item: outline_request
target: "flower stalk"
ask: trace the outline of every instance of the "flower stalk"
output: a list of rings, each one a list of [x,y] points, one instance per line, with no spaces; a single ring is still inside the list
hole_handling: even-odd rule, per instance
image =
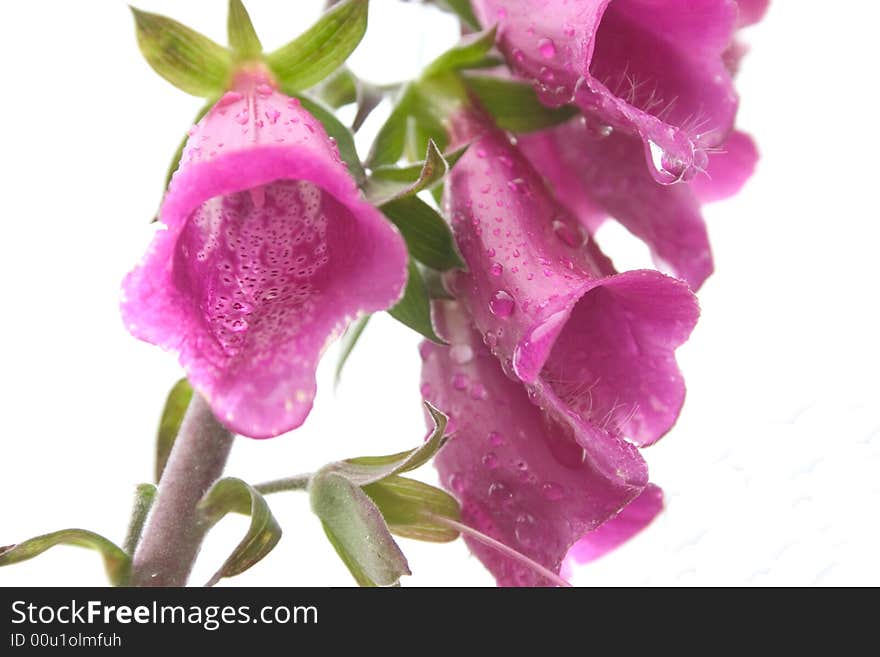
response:
[[[134,556],[130,585],[146,587],[185,586],[209,525],[202,520],[197,509],[198,504],[222,474],[233,442],[233,434],[215,418],[207,401],[197,392],[191,400],[160,482],[157,498]]]

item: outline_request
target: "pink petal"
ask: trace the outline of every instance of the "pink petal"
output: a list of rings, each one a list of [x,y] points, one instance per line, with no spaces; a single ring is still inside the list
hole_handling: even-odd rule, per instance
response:
[[[643,445],[656,441],[674,424],[684,398],[684,385],[674,358],[674,350],[689,336],[698,316],[697,304],[686,284],[654,271],[634,271],[614,275],[609,263],[582,231],[576,220],[553,198],[536,172],[501,131],[491,130],[478,137],[451,172],[445,186],[445,205],[468,272],[456,272],[448,280],[454,294],[464,303],[485,342],[501,361],[506,372],[530,386],[533,396],[557,416],[571,414]],[[453,130],[458,138],[479,133],[480,128],[461,116]]]
[[[474,10],[484,25],[498,24],[498,44],[516,73],[534,82],[544,101],[553,105],[575,102],[583,111],[615,127],[640,135],[650,170],[657,181],[665,184],[691,179],[705,166],[705,149],[718,144],[732,128],[738,102],[723,56],[736,28],[737,10],[735,0],[669,0],[663,3],[629,0],[474,0]]]
[[[596,529],[584,535],[570,550],[566,558],[566,565],[570,567],[575,564],[585,564],[598,558],[617,548],[643,530],[657,517],[664,507],[664,498],[662,489],[653,484],[649,484],[639,496],[625,507],[619,514]]]
[[[740,27],[746,27],[762,20],[769,6],[769,0],[737,0],[738,10],[738,23]]]
[[[720,147],[718,152],[710,155],[706,174],[699,176],[692,181],[691,186],[698,199],[704,203],[722,200],[738,193],[755,171],[759,155],[756,144],[748,134],[734,130]]]
[[[574,211],[588,229],[594,231],[605,217],[610,215],[649,246],[657,263],[687,281],[693,289],[698,289],[713,270],[712,256],[706,228],[694,190],[697,184],[709,180],[705,175],[698,176],[691,185],[659,185],[645,169],[639,138],[616,132],[596,133],[585,120],[579,119],[553,129],[521,136],[518,143],[533,165],[549,182],[562,204]],[[717,154],[711,160],[713,166],[720,162],[722,169],[725,163]]]
[[[442,483],[461,501],[464,522],[504,543],[557,573],[572,543],[613,516],[640,493],[647,482],[647,469],[637,450],[629,443],[569,416],[554,419],[532,403],[524,388],[504,375],[498,363],[480,341],[480,335],[471,328],[468,317],[457,302],[437,302],[434,315],[440,332],[450,343],[449,347],[424,342],[420,350],[423,358],[422,391],[426,399],[451,416],[449,441],[435,459]],[[468,545],[503,586],[539,586],[549,584],[544,578],[502,554],[468,539]]]
[[[315,394],[315,369],[321,353],[354,317],[391,306],[399,297],[406,279],[407,253],[397,230],[363,199],[322,126],[295,101],[277,92],[262,78],[244,75],[193,129],[161,209],[162,225],[142,262],[124,281],[123,319],[134,336],[177,352],[192,384],[206,397],[219,419],[235,432],[258,438],[274,436],[299,426],[306,418]]]

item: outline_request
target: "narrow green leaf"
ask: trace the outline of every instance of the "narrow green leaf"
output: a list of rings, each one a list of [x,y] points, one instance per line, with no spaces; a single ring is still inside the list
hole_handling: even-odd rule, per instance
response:
[[[341,344],[341,352],[336,367],[334,378],[334,385],[338,385],[341,378],[342,371],[349,357],[350,356],[368,323],[371,315],[365,315],[357,320],[349,326],[347,330],[340,340]]]
[[[389,477],[416,469],[428,462],[445,444],[446,438],[444,434],[448,417],[425,401],[425,406],[433,419],[435,428],[430,437],[419,447],[392,455],[354,458],[328,465],[325,469],[343,475],[353,483],[362,486],[378,482]]]
[[[124,551],[129,555],[133,555],[141,537],[143,529],[157,492],[157,487],[152,484],[139,484],[136,489],[135,499],[127,533],[123,546]]]
[[[414,167],[397,167],[387,166],[374,169],[364,188],[364,192],[368,200],[373,204],[379,206],[394,200],[414,195],[423,190],[428,189],[441,180],[448,173],[449,166],[434,142],[430,139],[424,160],[419,163],[415,172],[415,179],[410,179]]]
[[[131,559],[121,548],[102,536],[90,531],[79,529],[66,529],[30,539],[18,544],[0,548],[0,567],[10,565],[36,557],[51,548],[58,545],[67,545],[81,547],[96,550],[101,554],[109,580],[115,586],[122,586],[126,584],[130,573]]]
[[[317,119],[321,122],[329,136],[335,140],[342,160],[348,165],[349,172],[360,187],[366,179],[366,174],[357,152],[353,135],[349,129],[337,119],[333,112],[317,100],[304,95],[295,95],[301,102],[303,107]]]
[[[407,244],[411,256],[427,266],[440,271],[465,267],[456,248],[454,238],[448,225],[439,213],[417,196],[410,196],[386,203],[380,209],[398,228]]]
[[[471,29],[477,30],[480,29],[479,22],[474,14],[469,0],[437,0],[437,4],[456,14],[463,23]]]
[[[402,537],[434,542],[449,542],[458,538],[459,532],[434,520],[432,516],[446,517],[456,521],[460,520],[460,508],[458,502],[445,491],[416,480],[395,475],[378,482],[364,486],[363,490],[378,507],[392,533]]]
[[[408,279],[403,298],[393,307],[386,312],[405,325],[421,334],[428,339],[439,344],[446,344],[435,332],[431,318],[430,300],[419,270],[412,258],[409,264]]]
[[[372,169],[385,165],[395,165],[403,155],[406,144],[408,125],[411,107],[414,103],[414,93],[411,87],[407,87],[402,91],[401,95],[386,121],[380,129],[372,145],[367,160],[367,166]]]
[[[309,486],[311,507],[322,523],[329,540],[360,586],[396,586],[402,576],[411,574],[405,557],[393,538],[380,511],[362,489],[341,475],[333,472],[320,471],[312,477]]]
[[[241,574],[263,559],[275,546],[281,538],[281,529],[271,512],[263,496],[252,487],[242,480],[230,477],[223,479],[216,483],[199,504],[199,509],[208,524],[212,526],[221,520],[226,514],[233,512],[251,516],[251,521],[247,533],[221,567],[205,585],[212,586],[221,579]]]
[[[316,84],[342,65],[361,40],[367,28],[368,0],[345,0],[329,10],[310,28],[296,39],[266,56],[266,62],[278,80],[283,91],[288,94],[306,89]]]
[[[192,387],[185,378],[178,381],[172,388],[168,394],[161,418],[156,441],[155,472],[155,482],[159,482],[175,440],[179,431],[183,418],[191,400],[193,393]]]
[[[197,32],[169,18],[132,8],[136,26],[136,34],[139,47],[150,66],[160,75],[176,87],[192,95],[205,97],[218,96],[223,93],[231,74],[232,60],[228,50]]]
[[[557,125],[569,119],[577,113],[576,109],[570,106],[565,106],[555,109],[546,107],[540,103],[532,86],[526,83],[489,76],[467,75],[462,78],[466,85],[502,129],[522,133],[534,131]]]
[[[233,54],[239,61],[257,60],[262,54],[262,45],[253,25],[248,12],[241,0],[230,0],[229,5],[227,27],[229,43]]]
[[[422,74],[423,77],[429,77],[436,74],[467,68],[476,64],[480,64],[495,44],[496,34],[495,26],[487,30],[465,36],[460,43],[442,54],[426,67]]]

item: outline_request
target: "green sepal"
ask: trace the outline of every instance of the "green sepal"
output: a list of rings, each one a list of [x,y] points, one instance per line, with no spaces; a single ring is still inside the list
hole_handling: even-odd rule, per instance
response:
[[[388,166],[378,167],[373,170],[364,187],[364,192],[368,201],[375,205],[380,206],[396,199],[414,195],[423,190],[429,189],[436,183],[443,179],[449,169],[449,165],[443,155],[439,150],[433,140],[429,140],[426,152],[425,159],[414,165],[403,167]]]
[[[282,531],[263,496],[251,486],[240,479],[230,477],[219,480],[205,496],[199,504],[199,511],[207,524],[212,527],[227,514],[233,512],[250,516],[251,521],[247,533],[221,567],[204,586],[214,586],[220,579],[241,574],[263,559],[276,545],[281,537]]]
[[[335,140],[341,158],[348,166],[348,171],[359,186],[364,184],[367,177],[358,155],[352,132],[336,118],[333,112],[319,101],[306,95],[294,94],[300,101],[303,107],[317,119],[323,126],[328,135]]]
[[[312,510],[319,518],[330,542],[357,582],[361,586],[397,586],[402,576],[411,574],[406,558],[392,536],[380,511],[364,491],[344,476],[335,472],[321,470],[311,478],[308,488]]]
[[[283,92],[290,95],[315,85],[341,66],[360,42],[366,30],[368,11],[368,0],[344,0],[330,9],[311,27],[293,41],[266,56],[265,61],[275,76]]]
[[[137,485],[135,495],[135,499],[128,528],[125,539],[123,543],[123,548],[126,553],[133,556],[142,534],[150,509],[151,509],[157,493],[157,487],[153,484],[146,483]]]
[[[167,17],[139,10],[131,7],[136,27],[136,34],[139,47],[146,60],[159,75],[184,92],[200,97],[216,97],[223,93],[231,76],[232,68],[232,57],[227,49],[195,31]]]
[[[368,168],[373,169],[378,167],[396,164],[403,155],[406,146],[408,126],[411,110],[416,103],[416,95],[412,86],[409,85],[403,88],[397,101],[386,121],[380,129],[372,145],[366,161]]]
[[[480,30],[480,25],[474,13],[469,0],[436,0],[438,5],[456,14],[463,23],[469,28],[473,30]]]
[[[461,77],[465,84],[482,106],[492,117],[497,125],[506,130],[519,133],[525,133],[555,126],[568,120],[577,114],[578,110],[570,106],[555,108],[549,108],[540,103],[532,84],[490,76],[469,74]]]
[[[411,257],[408,268],[408,278],[403,296],[397,304],[387,311],[390,315],[408,327],[416,331],[426,338],[438,344],[447,344],[436,333],[432,323],[430,301],[425,284],[416,264]]]
[[[389,477],[414,470],[425,464],[442,448],[446,441],[445,431],[448,421],[446,416],[426,401],[425,406],[431,416],[435,426],[434,430],[429,438],[416,448],[391,455],[354,458],[328,465],[324,470],[335,472],[344,476],[353,483],[362,486],[379,482]]]
[[[227,27],[229,44],[234,57],[240,62],[256,60],[261,57],[263,48],[247,10],[241,0],[229,0]]]
[[[364,492],[369,496],[379,509],[392,533],[401,537],[430,542],[449,542],[458,539],[459,532],[436,520],[437,516],[460,521],[460,506],[454,498],[443,490],[416,480],[395,475],[363,487]]]
[[[108,577],[113,586],[126,586],[130,575],[131,558],[123,549],[99,534],[84,529],[65,529],[33,538],[17,544],[0,548],[0,567],[10,565],[36,557],[53,547],[59,545],[77,546],[94,550],[101,554]]]
[[[183,418],[192,398],[193,390],[187,379],[183,378],[178,381],[168,393],[157,433],[155,459],[155,483],[159,482],[179,431]]]
[[[341,348],[334,375],[334,386],[338,385],[341,379],[342,371],[349,357],[353,351],[361,336],[369,320],[372,315],[365,315],[354,322],[350,325],[340,340]]]
[[[495,44],[496,34],[495,26],[487,30],[465,36],[458,44],[438,57],[425,68],[421,76],[425,78],[441,73],[469,68],[475,65],[484,66],[483,61]]]

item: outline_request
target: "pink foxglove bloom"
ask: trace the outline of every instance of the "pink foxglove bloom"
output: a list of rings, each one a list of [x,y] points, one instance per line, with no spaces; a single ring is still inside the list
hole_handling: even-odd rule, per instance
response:
[[[137,338],[177,352],[190,381],[207,399],[217,417],[233,431],[256,438],[271,437],[299,426],[309,413],[316,390],[315,373],[317,361],[330,340],[339,335],[353,318],[394,305],[406,281],[407,253],[401,236],[379,211],[365,201],[320,123],[294,99],[281,95],[265,77],[245,72],[192,131],[159,213],[162,225],[140,265],[124,280],[123,320]]]
[[[571,545],[615,515],[647,486],[647,468],[636,448],[627,442],[607,440],[602,429],[569,415],[554,418],[532,403],[525,387],[505,375],[498,361],[482,343],[481,335],[472,328],[469,316],[458,302],[436,302],[435,319],[440,334],[449,341],[449,347],[423,342],[422,396],[450,415],[450,440],[434,459],[444,486],[460,500],[464,522],[557,573]],[[549,586],[549,580],[508,556],[466,538],[472,550],[503,586]]]
[[[653,484],[648,484],[638,497],[628,504],[618,515],[582,537],[568,552],[561,571],[564,576],[569,576],[579,564],[586,564],[612,551],[646,528],[659,514],[663,509],[664,501],[662,489]]]
[[[601,429],[606,442],[624,442],[624,437],[640,445],[650,445],[669,430],[677,418],[686,393],[673,351],[687,339],[699,315],[696,300],[686,284],[655,271],[643,270],[618,274],[567,210],[557,202],[539,176],[503,132],[485,127],[470,115],[461,115],[452,125],[456,140],[474,139],[470,147],[450,173],[445,186],[445,206],[468,271],[455,272],[447,281],[458,299],[465,305],[483,339],[508,373],[526,384],[533,399],[556,417],[576,417]]]
[[[498,44],[515,73],[534,82],[543,101],[552,105],[575,103],[591,119],[638,136],[651,173],[658,182],[665,184],[691,179],[708,165],[707,149],[719,146],[732,129],[738,103],[726,56],[736,28],[760,17],[762,2],[743,2],[743,17],[735,0],[472,0],[474,11],[484,26],[498,25]]]
[[[697,290],[713,270],[711,251],[700,203],[723,199],[738,192],[754,170],[758,154],[752,139],[742,132],[732,132],[720,152],[711,155],[707,172],[694,178],[689,184],[660,185],[651,176],[644,164],[639,138],[616,131],[596,130],[583,116],[561,126],[519,137],[519,146],[537,170],[550,182],[557,197],[593,234],[609,215],[650,246],[656,263],[686,281]]]

